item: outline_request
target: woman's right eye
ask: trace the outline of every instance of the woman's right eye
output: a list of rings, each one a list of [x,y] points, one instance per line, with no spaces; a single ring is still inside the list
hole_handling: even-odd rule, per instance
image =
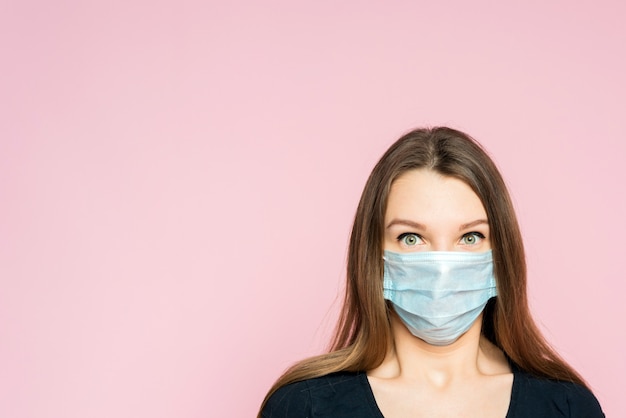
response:
[[[413,233],[403,233],[397,238],[400,243],[405,246],[410,247],[420,244],[422,241],[421,237],[417,234]]]

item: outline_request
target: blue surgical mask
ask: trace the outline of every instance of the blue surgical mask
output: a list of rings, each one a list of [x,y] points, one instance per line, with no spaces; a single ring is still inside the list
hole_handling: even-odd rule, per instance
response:
[[[398,253],[384,251],[384,298],[392,302],[395,311],[413,335],[432,345],[443,346],[453,343],[469,329],[482,312],[490,298],[496,296],[496,285],[493,269],[492,251],[479,253],[461,252],[426,252]]]

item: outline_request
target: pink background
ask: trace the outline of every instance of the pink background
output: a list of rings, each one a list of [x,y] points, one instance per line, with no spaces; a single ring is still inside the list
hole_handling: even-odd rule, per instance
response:
[[[625,7],[621,1],[531,1],[505,5],[494,1],[414,2],[172,1],[57,1],[1,0],[0,13],[0,417],[252,417],[268,388],[286,366],[323,348],[334,323],[343,276],[348,233],[361,189],[378,156],[403,132],[415,126],[446,124],[466,131],[480,140],[495,157],[512,190],[527,244],[532,309],[551,343],[588,379],[608,416],[626,416],[623,394],[626,383],[624,275],[625,223],[626,54]]]

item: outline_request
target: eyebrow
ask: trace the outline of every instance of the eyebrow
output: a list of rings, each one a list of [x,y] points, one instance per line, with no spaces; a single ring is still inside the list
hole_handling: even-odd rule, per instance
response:
[[[411,227],[416,229],[427,230],[426,226],[417,222],[409,220],[403,219],[393,219],[387,226],[387,228],[397,225],[402,225]],[[459,232],[473,227],[479,225],[483,224],[490,225],[486,219],[480,219],[460,225]]]
[[[490,225],[486,219],[479,219],[465,224],[464,224],[460,226],[459,231],[460,231],[471,228],[478,225],[485,224],[488,226]]]
[[[398,225],[408,226],[416,229],[420,229],[424,230],[427,229],[425,226],[419,223],[413,221],[402,219],[394,219],[387,225],[387,229],[393,226]]]

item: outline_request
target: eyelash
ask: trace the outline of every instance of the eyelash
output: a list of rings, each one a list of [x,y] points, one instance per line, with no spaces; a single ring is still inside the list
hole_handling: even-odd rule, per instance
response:
[[[474,232],[469,232],[465,234],[461,237],[461,241],[465,239],[466,237],[473,236],[477,237],[482,240],[483,239],[485,239],[485,235],[479,232],[473,231]],[[406,232],[408,233],[403,233],[401,234],[396,238],[398,242],[400,242],[405,238],[412,235],[417,237],[421,241],[423,241],[423,239],[419,234],[415,233],[410,233]],[[469,244],[467,245],[471,245],[473,244]]]
[[[420,235],[416,233],[411,233],[408,232],[400,234],[397,238],[397,241],[401,244],[403,244],[411,247],[415,245],[416,245],[420,244],[416,242],[415,244],[410,245],[402,242],[406,237],[411,236],[416,236],[419,241],[423,241],[423,239]]]
[[[484,234],[474,231],[475,232],[471,232],[464,234],[461,238],[461,240],[464,240],[466,237],[473,236],[480,238],[481,240],[486,238],[485,237]]]

